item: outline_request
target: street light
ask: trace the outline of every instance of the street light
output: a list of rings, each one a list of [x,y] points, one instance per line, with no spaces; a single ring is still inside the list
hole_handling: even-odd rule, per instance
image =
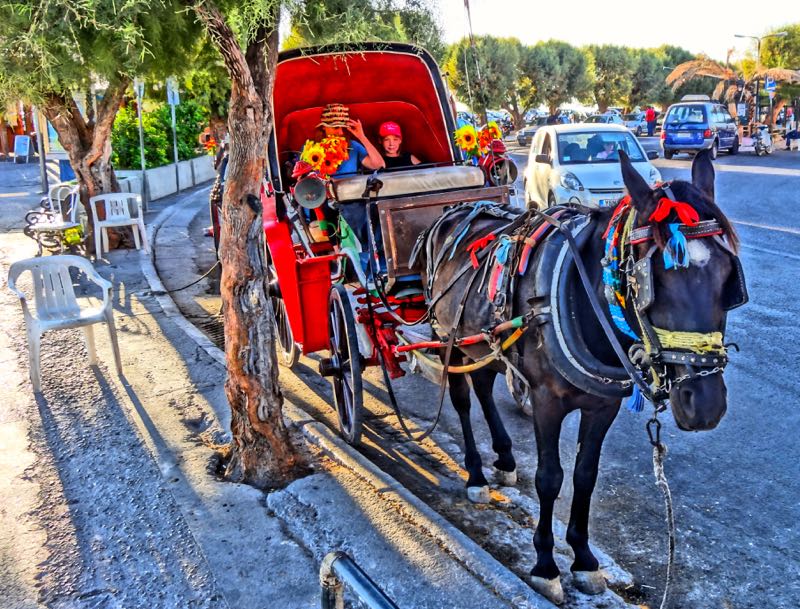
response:
[[[782,31],[780,32],[773,33],[758,37],[758,36],[734,34],[734,36],[738,38],[749,38],[757,41],[756,71],[756,75],[760,72],[760,56],[761,40],[772,37],[784,37],[788,35],[788,31]],[[760,119],[759,95],[760,91],[760,79],[757,75],[756,79],[755,95],[756,103],[756,120]]]

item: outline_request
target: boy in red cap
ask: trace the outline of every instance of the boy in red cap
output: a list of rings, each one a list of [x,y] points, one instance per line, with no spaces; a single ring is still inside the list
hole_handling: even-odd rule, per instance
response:
[[[379,135],[383,149],[382,156],[387,169],[406,167],[419,164],[421,161],[412,154],[400,151],[402,140],[402,132],[400,126],[396,122],[388,121],[382,124],[379,129]]]

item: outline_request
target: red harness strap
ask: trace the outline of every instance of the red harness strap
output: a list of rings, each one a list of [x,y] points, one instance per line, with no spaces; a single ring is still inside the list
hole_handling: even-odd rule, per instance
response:
[[[474,269],[478,269],[479,263],[476,253],[485,247],[497,237],[494,233],[490,233],[472,242],[467,248],[468,253],[469,251],[471,263]]]

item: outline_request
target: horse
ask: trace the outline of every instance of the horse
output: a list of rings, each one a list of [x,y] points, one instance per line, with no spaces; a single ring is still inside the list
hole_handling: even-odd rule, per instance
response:
[[[516,468],[511,441],[491,395],[496,375],[511,368],[530,389],[538,457],[535,482],[541,514],[533,537],[537,560],[530,573],[532,587],[555,603],[564,602],[560,574],[553,557],[552,511],[564,479],[558,448],[562,423],[570,412],[580,410],[579,445],[573,474],[574,492],[566,538],[574,551],[573,580],[579,591],[599,595],[607,587],[589,543],[588,519],[602,445],[626,395],[640,391],[623,367],[583,288],[563,231],[553,230],[533,249],[524,272],[517,260],[532,237],[523,230],[539,212],[523,212],[518,216],[479,213],[474,205],[465,204],[446,213],[417,240],[415,268],[420,268],[432,313],[432,329],[449,348],[446,366],[485,360],[492,352],[501,359],[469,374],[491,432],[495,471],[506,485],[516,482]],[[710,430],[717,426],[727,409],[727,392],[723,376],[727,357],[723,341],[727,311],[747,301],[746,288],[737,255],[738,242],[735,231],[714,200],[714,168],[707,151],[695,155],[691,182],[678,180],[651,188],[622,151],[619,158],[627,194],[618,207],[570,216],[575,242],[597,302],[607,303],[603,313],[614,319],[613,333],[652,390],[648,396],[665,404],[668,398],[676,424],[682,430]],[[468,496],[472,501],[489,502],[488,485],[470,425],[470,389],[464,374],[447,374],[451,401],[460,419],[464,438]],[[487,343],[463,345],[456,338],[480,334],[492,338],[491,327],[516,316],[524,330],[510,353]],[[512,248],[511,267],[501,267],[491,254],[478,256],[503,239]],[[507,302],[501,297],[487,298],[495,281],[506,288]]]

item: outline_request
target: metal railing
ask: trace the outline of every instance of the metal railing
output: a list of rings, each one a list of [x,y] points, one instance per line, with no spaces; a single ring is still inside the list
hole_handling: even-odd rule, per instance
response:
[[[321,599],[321,609],[344,609],[344,584],[348,585],[361,602],[371,609],[400,609],[355,562],[345,552],[337,551],[326,555],[321,564],[320,571],[320,583],[322,588]]]

